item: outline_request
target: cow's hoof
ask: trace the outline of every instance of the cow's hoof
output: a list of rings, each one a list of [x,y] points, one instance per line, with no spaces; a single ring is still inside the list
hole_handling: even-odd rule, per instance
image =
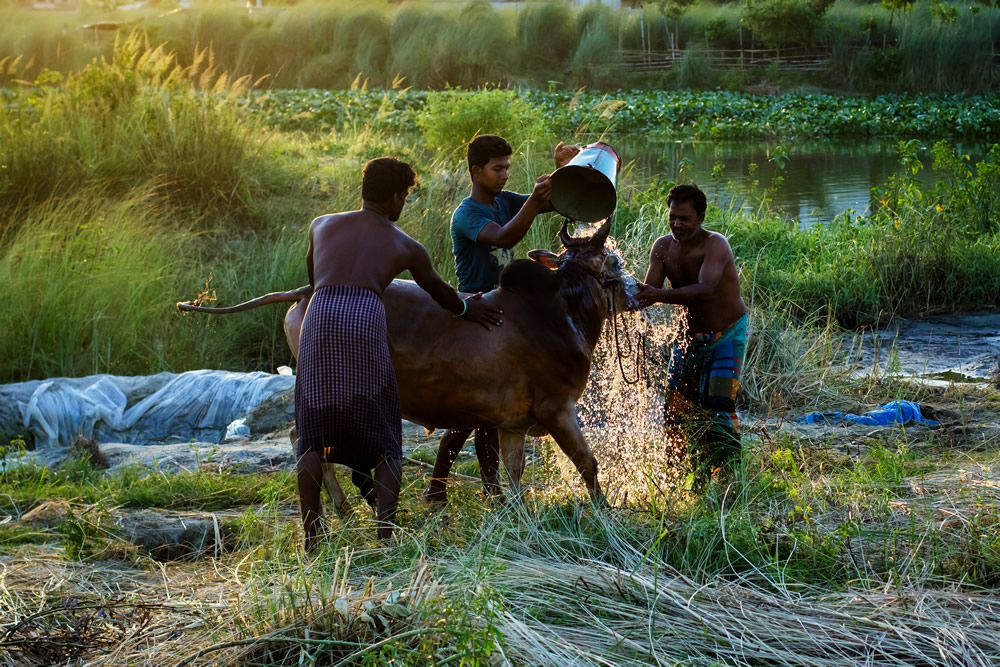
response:
[[[441,507],[447,503],[447,491],[433,491],[428,487],[421,496],[422,501],[427,505]]]
[[[341,520],[351,520],[354,516],[354,507],[348,502],[346,501],[342,503],[334,505],[334,511]]]

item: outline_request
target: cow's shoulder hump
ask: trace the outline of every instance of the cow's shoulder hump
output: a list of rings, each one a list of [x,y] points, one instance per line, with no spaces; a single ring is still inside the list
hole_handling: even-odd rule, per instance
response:
[[[513,292],[520,292],[538,296],[549,293],[554,294],[558,291],[559,280],[555,272],[535,261],[528,259],[519,259],[508,265],[500,275],[500,286],[505,290]]]

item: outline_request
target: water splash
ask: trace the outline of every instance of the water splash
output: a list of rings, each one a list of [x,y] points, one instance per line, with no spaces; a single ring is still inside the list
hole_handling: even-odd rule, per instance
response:
[[[683,482],[686,471],[683,466],[686,444],[683,434],[664,429],[664,384],[671,348],[682,340],[680,334],[686,327],[684,308],[658,304],[640,312],[619,313],[615,319],[609,318],[595,352],[587,388],[577,405],[580,422],[587,440],[598,462],[600,482],[611,503],[616,506],[660,500],[674,494]],[[579,486],[579,475],[569,460],[560,454],[555,461],[563,481],[572,486]],[[634,293],[635,279],[626,271],[626,289]],[[617,251],[614,240],[609,238],[606,248]]]

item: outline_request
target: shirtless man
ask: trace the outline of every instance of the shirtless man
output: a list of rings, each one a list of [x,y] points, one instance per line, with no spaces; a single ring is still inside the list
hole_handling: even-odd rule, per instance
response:
[[[501,324],[500,312],[485,305],[479,294],[463,299],[434,271],[426,249],[393,224],[398,220],[417,175],[408,164],[385,156],[368,162],[363,169],[362,209],[318,217],[310,224],[307,263],[309,280],[315,291],[302,324],[295,392],[296,423],[299,435],[298,488],[307,550],[314,548],[320,511],[321,461],[344,464],[368,480],[374,467],[374,498],[378,519],[377,539],[385,542],[391,537],[398,500],[401,474],[401,411],[399,393],[388,347],[385,314],[381,299],[384,290],[398,274],[409,269],[416,283],[452,314],[490,329]]]
[[[741,297],[737,270],[731,248],[726,238],[720,234],[703,229],[707,201],[704,193],[694,185],[677,185],[668,192],[670,235],[659,238],[652,249],[644,284],[640,283],[636,297],[642,308],[657,302],[686,307],[686,330],[674,345],[668,369],[665,406],[665,422],[669,428],[683,427],[694,435],[691,447],[696,489],[703,488],[713,470],[723,466],[740,451],[739,423],[735,408],[736,393],[739,388],[747,338],[747,309]],[[666,278],[671,288],[662,288]]]

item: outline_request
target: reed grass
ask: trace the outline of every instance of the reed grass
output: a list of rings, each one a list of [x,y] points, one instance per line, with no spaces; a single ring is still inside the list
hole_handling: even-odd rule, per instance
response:
[[[161,47],[151,47],[138,32],[119,42],[113,59],[66,77],[51,72],[36,88],[22,88],[0,110],[0,137],[5,145],[4,166],[0,180],[0,206],[8,210],[66,196],[82,189],[99,188],[115,196],[142,185],[192,217],[229,214],[245,222],[253,222],[257,196],[266,186],[289,180],[274,159],[265,165],[263,152],[271,134],[252,117],[238,111],[252,82],[249,78],[233,79],[214,70],[210,51],[199,50],[190,66],[182,67]],[[3,223],[5,228],[18,218],[14,215]]]
[[[675,19],[656,4],[614,11],[547,2],[497,8],[486,2],[406,4],[397,8],[369,0],[365,2],[307,2],[250,12],[238,7],[208,4],[174,14],[155,8],[126,12],[90,8],[68,20],[66,15],[44,15],[17,8],[2,8],[5,29],[0,29],[0,58],[23,56],[16,71],[0,71],[0,82],[32,81],[46,69],[70,73],[84,68],[95,56],[112,54],[114,40],[102,31],[81,30],[79,26],[95,20],[122,20],[179,55],[185,67],[196,49],[211,47],[218,67],[237,76],[268,77],[268,86],[345,88],[356,82],[387,88],[397,79],[421,88],[476,87],[484,84],[577,87],[604,89],[716,84],[673,74],[635,72],[617,65],[621,50],[661,53],[669,49],[686,50],[700,44],[707,50],[761,48],[746,19],[746,6],[697,2]],[[953,23],[931,14],[934,3],[919,1],[910,12],[891,11],[868,3],[840,0],[822,14],[813,39],[792,46],[830,48],[835,55],[829,72],[769,73],[729,70],[718,80],[738,87],[759,82],[793,88],[822,86],[866,92],[906,91],[991,91],[998,85],[997,69],[991,60],[991,45],[1000,13],[992,7],[958,8]]]

